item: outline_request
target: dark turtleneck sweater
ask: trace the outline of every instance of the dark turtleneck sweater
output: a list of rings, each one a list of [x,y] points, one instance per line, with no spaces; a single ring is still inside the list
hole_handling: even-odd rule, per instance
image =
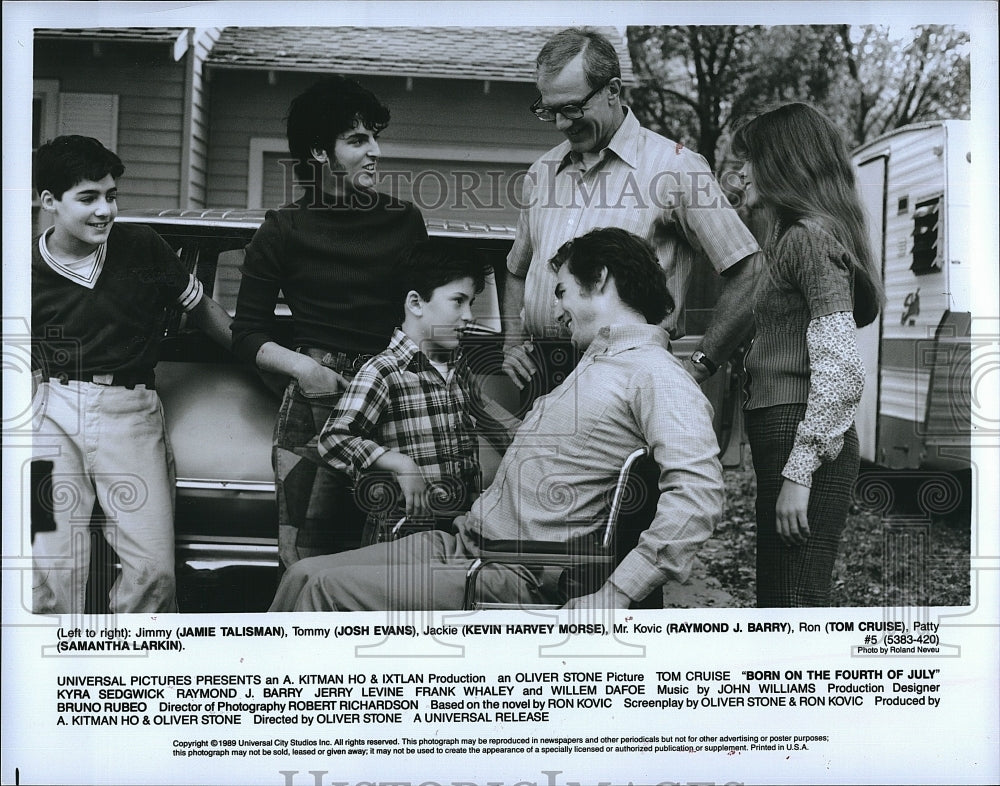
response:
[[[293,317],[292,347],[306,346],[352,354],[375,354],[385,348],[398,321],[398,307],[389,284],[392,268],[403,250],[427,236],[422,216],[413,205],[374,191],[342,198],[324,193],[319,205],[308,194],[289,206],[269,212],[247,248],[233,327],[233,351],[241,358],[253,363],[260,346],[273,339],[274,308],[281,290]]]

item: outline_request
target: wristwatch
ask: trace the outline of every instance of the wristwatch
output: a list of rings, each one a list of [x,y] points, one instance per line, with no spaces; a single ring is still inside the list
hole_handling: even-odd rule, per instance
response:
[[[703,366],[708,372],[710,376],[713,375],[717,372],[718,368],[717,364],[708,357],[705,353],[700,350],[695,350],[690,357],[691,362]]]

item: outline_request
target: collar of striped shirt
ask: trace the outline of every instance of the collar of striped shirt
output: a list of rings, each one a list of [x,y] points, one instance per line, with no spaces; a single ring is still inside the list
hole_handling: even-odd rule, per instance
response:
[[[613,153],[630,167],[634,168],[638,167],[638,142],[642,129],[635,115],[626,107],[623,121],[604,150]],[[560,172],[570,165],[582,161],[582,155],[570,149],[570,143],[567,141],[557,149],[557,155],[561,156],[558,171]]]
[[[600,328],[591,344],[586,351],[585,355],[614,355],[647,344],[655,344],[669,351],[669,337],[666,331],[659,325],[644,324],[617,324]]]

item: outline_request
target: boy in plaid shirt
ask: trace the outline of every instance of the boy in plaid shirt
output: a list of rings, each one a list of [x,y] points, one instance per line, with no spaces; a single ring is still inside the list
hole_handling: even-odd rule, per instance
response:
[[[318,438],[319,455],[330,467],[348,473],[354,481],[357,503],[369,513],[364,543],[376,542],[384,537],[385,527],[405,516],[407,524],[448,528],[456,515],[467,510],[481,486],[476,428],[487,416],[480,411],[481,398],[470,372],[457,350],[464,331],[472,321],[471,306],[492,268],[469,252],[468,247],[451,239],[435,238],[417,244],[398,262],[393,278],[402,314],[402,327],[395,330],[388,348],[364,364],[343,394]]]

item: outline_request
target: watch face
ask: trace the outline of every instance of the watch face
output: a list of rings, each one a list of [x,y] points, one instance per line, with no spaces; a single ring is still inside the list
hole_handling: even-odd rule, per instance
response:
[[[715,372],[717,368],[716,364],[707,357],[703,351],[698,350],[698,351],[693,352],[690,358],[692,362],[701,365],[711,374]]]

